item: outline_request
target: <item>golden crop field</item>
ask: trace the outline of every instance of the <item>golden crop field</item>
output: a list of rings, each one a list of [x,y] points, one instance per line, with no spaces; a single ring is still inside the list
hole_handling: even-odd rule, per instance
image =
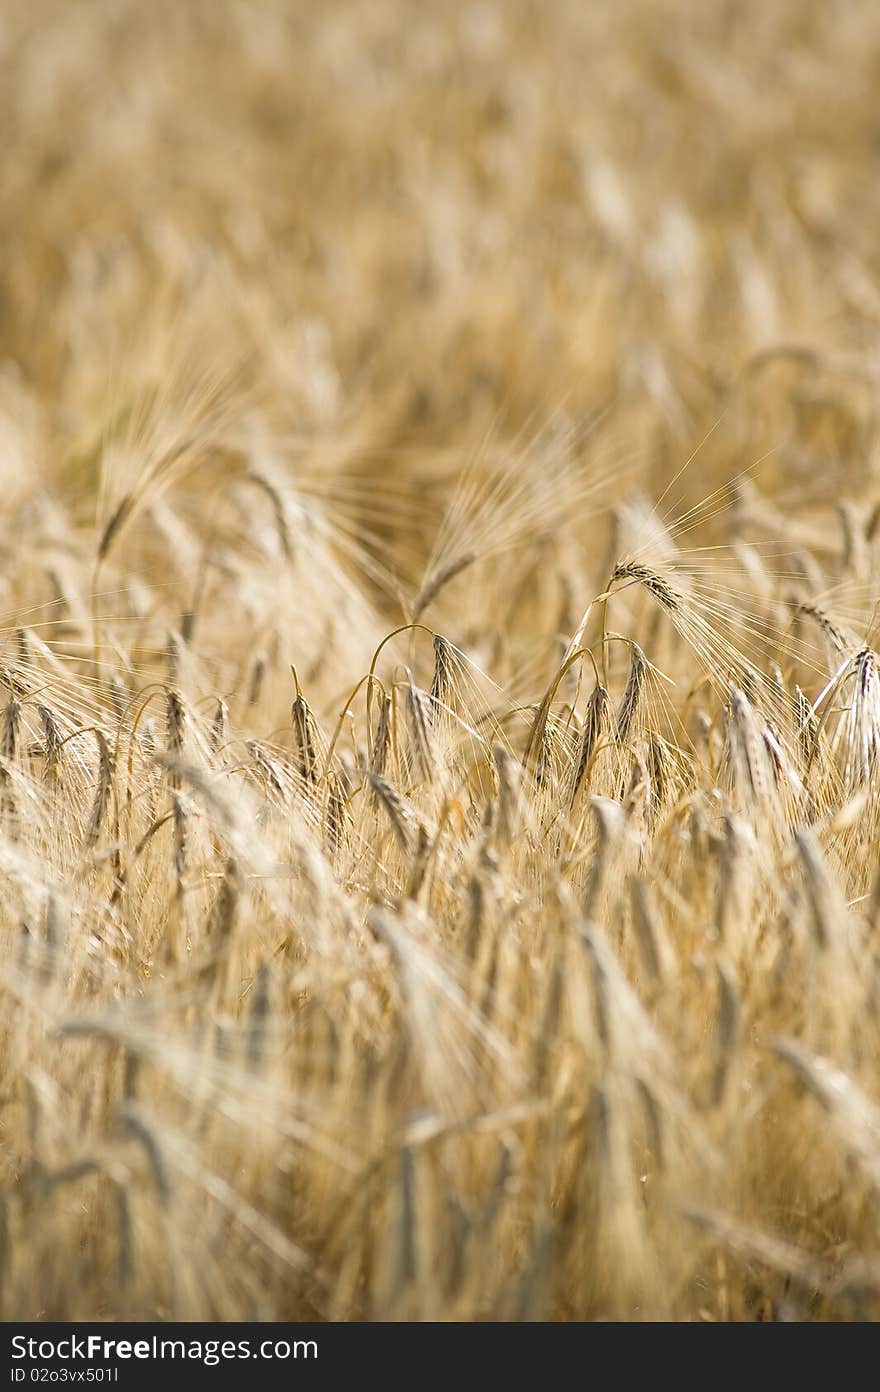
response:
[[[880,115],[880,7],[861,0],[5,0],[0,6],[0,717],[0,1317],[9,1320],[848,1320],[880,1316]]]

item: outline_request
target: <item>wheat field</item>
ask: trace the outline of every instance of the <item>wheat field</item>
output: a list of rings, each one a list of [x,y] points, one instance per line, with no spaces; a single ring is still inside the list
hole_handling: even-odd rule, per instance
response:
[[[2,0],[0,7],[0,860],[3,1012],[0,1063],[0,1317],[9,1320],[848,1320],[880,1316],[880,433],[880,9],[869,0],[172,0]]]

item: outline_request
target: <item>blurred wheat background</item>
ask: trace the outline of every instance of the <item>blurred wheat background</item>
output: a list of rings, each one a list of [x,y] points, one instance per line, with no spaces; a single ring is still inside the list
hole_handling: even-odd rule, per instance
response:
[[[877,609],[880,592],[880,9],[869,0],[333,0],[2,0],[0,7],[0,933],[0,1315],[7,1319],[847,1319],[880,1315],[880,686]]]

